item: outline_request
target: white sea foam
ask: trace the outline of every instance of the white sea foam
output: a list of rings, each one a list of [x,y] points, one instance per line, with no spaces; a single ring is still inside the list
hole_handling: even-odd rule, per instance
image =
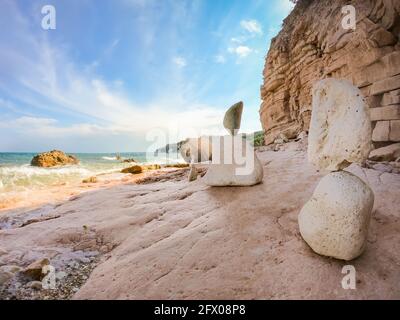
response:
[[[15,188],[22,189],[26,189],[31,187],[48,185],[80,179],[82,177],[90,175],[90,170],[77,166],[71,166],[56,168],[47,168],[33,167],[27,164],[27,165],[3,167],[0,168],[0,182],[3,189],[13,190]]]
[[[104,160],[113,161],[117,160],[117,157],[111,157],[103,156],[102,159]]]

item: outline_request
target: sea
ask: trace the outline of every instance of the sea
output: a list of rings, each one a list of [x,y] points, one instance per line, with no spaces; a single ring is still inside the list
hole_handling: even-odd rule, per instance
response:
[[[125,163],[121,160],[128,159],[135,159],[138,164],[153,164],[182,163],[183,161],[180,155],[175,153],[163,154],[159,153],[156,157],[155,153],[136,152],[130,153],[119,153],[120,158],[118,158],[116,153],[67,153],[77,157],[81,162],[77,165],[72,165],[50,168],[46,168],[34,167],[30,165],[31,160],[38,153],[0,153],[0,195],[9,192],[14,192],[32,190],[45,188],[49,186],[59,185],[64,183],[69,184],[79,183],[85,178],[102,174],[115,173],[120,172],[123,168],[128,167],[133,165],[133,163]]]

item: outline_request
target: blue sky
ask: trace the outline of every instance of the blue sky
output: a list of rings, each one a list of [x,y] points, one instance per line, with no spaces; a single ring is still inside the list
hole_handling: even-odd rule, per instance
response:
[[[283,19],[290,11],[292,6],[289,0],[225,0],[63,0],[53,1],[1,0],[0,8],[0,151],[43,151],[56,148],[71,152],[118,152],[141,151],[186,137],[204,134],[223,134],[222,121],[224,110],[241,99],[245,105],[242,121],[242,132],[260,131],[259,110],[264,59],[272,37],[278,33]],[[41,26],[43,5],[52,4],[56,10],[56,30],[44,30]]]

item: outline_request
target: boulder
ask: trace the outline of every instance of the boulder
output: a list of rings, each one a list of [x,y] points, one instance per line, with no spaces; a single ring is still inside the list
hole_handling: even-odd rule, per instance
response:
[[[359,89],[346,80],[341,80],[329,78],[315,83],[313,90],[313,104],[310,129],[308,140],[308,157],[310,162],[320,169],[325,169],[331,171],[335,171],[343,169],[353,163],[364,163],[367,159],[372,147],[371,138],[371,124],[368,107],[363,98]]]
[[[79,164],[79,160],[74,156],[70,155],[66,155],[64,152],[57,150],[53,150],[53,151],[41,153],[33,157],[34,158],[30,161],[32,166],[43,167],[47,168],[49,167],[69,165],[74,165]]]
[[[234,136],[226,136],[223,143],[217,143],[221,146],[218,151],[213,148],[213,161],[204,177],[204,182],[210,186],[251,186],[260,183],[263,179],[263,167],[254,151],[254,149],[249,142],[240,135]],[[239,142],[243,144],[240,151],[236,149]],[[215,147],[217,144],[212,143]],[[240,154],[240,158],[236,155]],[[220,137],[221,139],[225,137]]]
[[[130,159],[125,159],[121,161],[124,163],[134,163],[138,162],[134,159],[132,158]]]
[[[235,135],[235,133],[237,133],[240,128],[241,120],[243,109],[243,102],[238,102],[232,106],[226,111],[223,122],[224,127],[226,128],[231,135]]]
[[[97,177],[96,176],[92,176],[92,177],[87,178],[83,180],[82,179],[82,183],[97,183],[98,181]]]
[[[138,174],[143,172],[143,171],[142,167],[138,165],[136,165],[126,168],[122,169],[121,172],[122,173]]]
[[[398,158],[400,157],[400,143],[396,143],[391,145],[373,150],[369,155],[369,159],[373,161],[394,161]]]
[[[345,171],[331,173],[324,177],[320,182],[316,188],[311,199],[305,204],[300,213],[298,219],[301,236],[314,251],[319,254],[343,260],[351,260],[359,256],[364,251],[374,200],[374,195],[370,187],[363,182],[359,177]]]

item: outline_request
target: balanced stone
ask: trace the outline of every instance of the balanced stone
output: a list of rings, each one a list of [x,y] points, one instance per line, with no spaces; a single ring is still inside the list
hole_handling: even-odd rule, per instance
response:
[[[324,177],[320,182],[315,190],[311,199],[305,204],[300,213],[298,219],[300,231],[303,238],[315,252],[322,255],[344,260],[351,260],[357,257],[363,252],[366,242],[367,236],[374,200],[374,195],[369,186],[356,176],[345,171],[331,173]]]
[[[231,135],[235,135],[238,131],[240,128],[242,114],[243,108],[243,102],[238,102],[229,108],[225,114],[225,116],[223,122],[224,127],[226,128]]]
[[[331,171],[335,171],[343,169],[353,163],[365,163],[372,148],[371,139],[371,123],[369,113],[369,109],[362,96],[361,91],[346,80],[341,80],[330,78],[316,82],[313,88],[313,105],[309,136],[308,157],[310,162],[320,169],[325,169]]]

